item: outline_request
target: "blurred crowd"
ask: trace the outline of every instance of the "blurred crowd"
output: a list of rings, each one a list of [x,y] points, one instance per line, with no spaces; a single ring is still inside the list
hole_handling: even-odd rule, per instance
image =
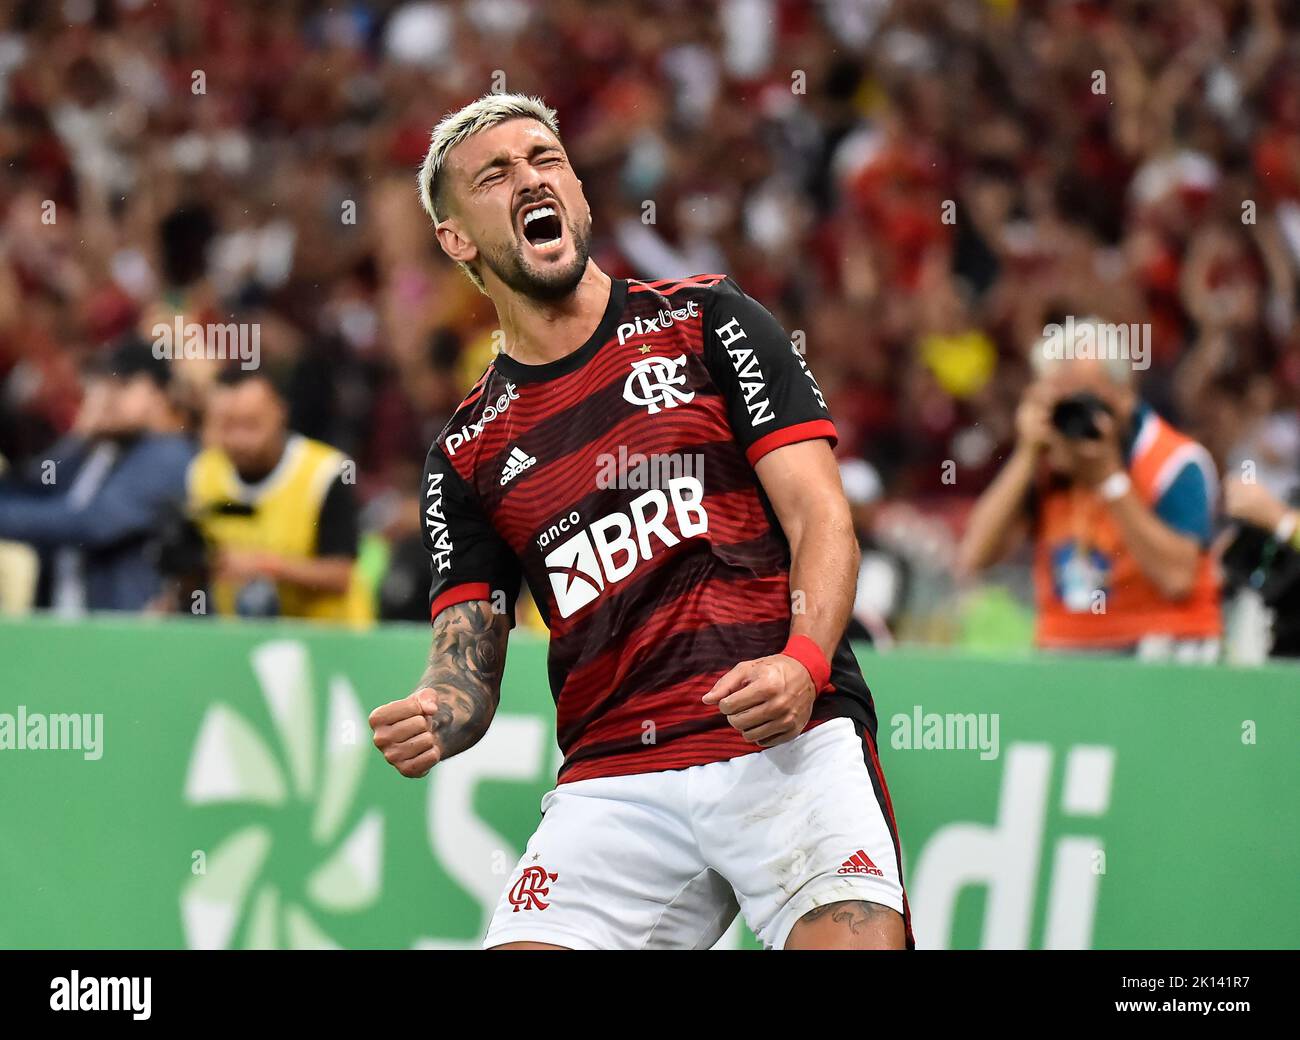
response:
[[[593,257],[610,274],[637,278],[725,270],[791,329],[827,394],[853,474],[868,539],[888,563],[891,596],[874,610],[905,636],[954,639],[952,562],[967,512],[1010,452],[1030,346],[1066,314],[1151,325],[1151,365],[1138,375],[1143,400],[1208,449],[1221,475],[1245,467],[1284,502],[1300,487],[1300,324],[1300,8],[1283,0],[549,0],[284,0],[16,0],[0,24],[0,452],[14,472],[29,471],[77,428],[89,372],[131,338],[149,342],[158,323],[246,322],[260,328],[260,363],[282,389],[289,427],[354,459],[361,542],[376,546],[371,575],[387,617],[415,610],[409,585],[419,467],[430,442],[491,356],[495,318],[489,302],[439,253],[417,202],[414,176],[438,117],[489,89],[537,93],[551,104],[595,215]],[[174,424],[199,440],[220,362],[177,362],[166,385]]]

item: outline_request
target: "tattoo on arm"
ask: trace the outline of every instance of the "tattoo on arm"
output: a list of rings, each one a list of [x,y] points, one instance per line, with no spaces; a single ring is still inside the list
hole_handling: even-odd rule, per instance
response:
[[[437,696],[439,707],[433,718],[434,731],[445,759],[474,745],[486,732],[498,704],[509,630],[509,619],[505,613],[494,613],[488,601],[471,601],[449,607],[439,613],[433,625],[433,643],[427,668],[420,679],[418,689],[430,688]]]
[[[834,923],[848,927],[849,931],[856,934],[879,922],[887,915],[894,917],[898,916],[895,910],[873,902],[856,900],[850,900],[826,904],[816,907],[804,914],[801,920],[810,922],[828,916]]]

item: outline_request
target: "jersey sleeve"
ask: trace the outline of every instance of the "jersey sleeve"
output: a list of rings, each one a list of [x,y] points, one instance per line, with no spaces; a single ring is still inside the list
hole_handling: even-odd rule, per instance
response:
[[[1213,464],[1202,451],[1203,458],[1185,461],[1155,504],[1155,514],[1168,526],[1180,533],[1195,539],[1203,548],[1209,546],[1213,531],[1213,489],[1217,487],[1217,476],[1213,476]],[[1206,468],[1212,472],[1207,478]]]
[[[834,446],[838,438],[821,390],[807,364],[783,328],[763,306],[745,294],[729,277],[713,288],[707,314],[704,345],[705,360],[726,401],[731,426],[751,465],[776,448],[806,440],[825,438]]]
[[[521,565],[514,553],[490,524],[472,490],[451,464],[444,452],[435,444],[427,455],[421,500],[421,526],[423,543],[431,558],[430,620],[447,607],[472,600],[488,600],[503,607],[513,628],[515,603],[521,584]]]

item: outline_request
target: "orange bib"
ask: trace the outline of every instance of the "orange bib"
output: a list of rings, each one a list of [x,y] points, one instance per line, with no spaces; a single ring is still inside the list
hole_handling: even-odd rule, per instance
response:
[[[1041,647],[1059,648],[1128,647],[1153,634],[1186,639],[1218,637],[1222,630],[1217,569],[1207,550],[1202,550],[1192,594],[1180,601],[1169,600],[1143,572],[1124,544],[1119,527],[1096,490],[1075,486],[1041,487],[1034,545],[1034,581],[1038,609],[1036,640]],[[1194,441],[1172,428],[1152,412],[1147,414],[1127,468],[1136,493],[1151,509],[1187,460],[1205,451]]]

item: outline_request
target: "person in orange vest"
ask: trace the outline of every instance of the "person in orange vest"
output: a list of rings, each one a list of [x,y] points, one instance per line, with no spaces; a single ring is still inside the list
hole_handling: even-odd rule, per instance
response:
[[[1007,463],[973,508],[959,552],[958,571],[968,576],[1005,558],[1028,538],[1032,543],[1037,645],[1044,649],[1130,652],[1141,657],[1207,661],[1218,658],[1222,631],[1219,579],[1210,548],[1218,481],[1207,449],[1164,421],[1135,391],[1132,359],[1061,356],[1039,344],[1032,357],[1039,376],[1026,392],[1016,414],[1017,443]]]

